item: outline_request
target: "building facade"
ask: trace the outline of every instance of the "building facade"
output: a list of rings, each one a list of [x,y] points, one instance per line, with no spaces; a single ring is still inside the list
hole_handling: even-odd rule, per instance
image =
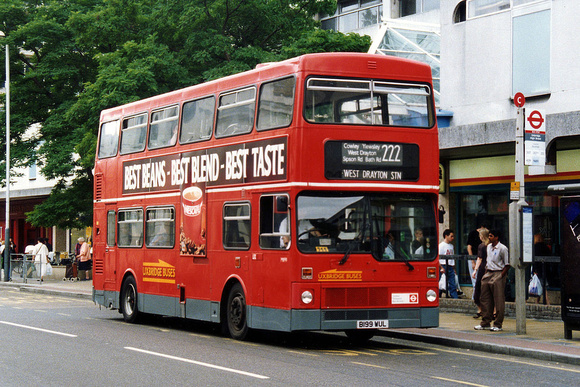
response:
[[[441,204],[446,211],[442,228],[451,227],[456,231],[456,251],[465,253],[468,234],[482,223],[502,231],[504,244],[508,242],[508,208],[510,201],[510,184],[515,179],[515,134],[517,109],[512,98],[519,91],[527,97],[524,108],[527,114],[537,110],[545,121],[545,166],[525,167],[526,201],[533,206],[534,232],[542,235],[554,255],[559,255],[559,197],[550,192],[549,186],[580,182],[580,72],[577,64],[580,57],[580,24],[576,21],[580,11],[580,2],[575,0],[401,0],[381,2],[382,18],[378,25],[353,31],[370,35],[373,39],[372,52],[390,55],[399,55],[389,45],[392,41],[386,31],[405,26],[410,31],[417,31],[416,38],[398,50],[409,57],[421,60],[420,55],[411,54],[427,40],[440,38],[439,43],[430,42],[431,51],[424,55],[433,70],[435,87],[439,92],[438,107],[440,111],[440,162],[442,170]],[[355,12],[352,7],[357,4],[359,13],[376,2],[358,1],[340,1],[335,18],[340,29],[341,5],[350,5],[350,13]],[[549,287],[560,287],[557,266],[551,266],[548,275]],[[469,282],[463,269],[463,283]]]
[[[39,171],[35,163],[28,167],[11,168],[10,202],[9,200],[10,236],[16,246],[16,253],[24,253],[26,246],[36,244],[37,237],[47,238],[54,251],[70,251],[70,232],[56,227],[35,227],[26,221],[26,213],[32,211],[34,207],[47,199],[56,181],[46,179]],[[6,221],[5,217],[6,209],[6,191],[4,187],[0,191],[0,239],[5,240]],[[34,136],[39,130],[39,126],[31,126],[24,136]]]

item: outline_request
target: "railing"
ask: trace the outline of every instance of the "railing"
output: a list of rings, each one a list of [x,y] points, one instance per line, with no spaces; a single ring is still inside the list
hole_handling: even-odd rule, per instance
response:
[[[33,254],[28,254],[12,253],[10,256],[10,261],[9,280],[21,278],[24,283],[27,283],[29,279],[41,280],[41,271],[46,273],[47,267],[46,263],[35,262],[35,258]],[[48,260],[51,265],[57,265],[61,263],[61,261],[65,262],[58,253],[49,253]],[[64,256],[70,256],[67,252]],[[72,254],[73,258],[74,254]]]
[[[535,256],[533,259],[532,265],[540,264],[542,268],[542,273],[545,273],[540,279],[543,288],[545,293],[547,291],[546,282],[546,263],[560,263],[560,256]],[[440,259],[460,261],[468,261],[477,259],[477,255],[440,255]],[[446,288],[443,292],[448,296],[448,292],[449,282],[447,278]],[[542,301],[545,305],[547,301],[545,296]],[[457,262],[455,266],[457,268]]]
[[[10,273],[9,277],[11,281],[14,278],[21,278],[25,284],[29,278],[32,279],[37,271],[34,262],[34,256],[30,254],[16,254],[14,253],[10,255]],[[38,275],[38,279],[40,279],[39,272]]]

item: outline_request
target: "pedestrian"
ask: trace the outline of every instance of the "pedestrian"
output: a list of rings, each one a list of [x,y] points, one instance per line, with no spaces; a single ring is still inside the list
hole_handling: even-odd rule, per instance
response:
[[[43,238],[38,238],[37,243],[32,251],[32,254],[34,258],[34,263],[36,270],[39,274],[40,278],[38,280],[42,282],[47,270],[48,258],[48,250],[46,246],[43,242]]]
[[[473,256],[478,256],[478,248],[481,243],[480,234],[480,230],[486,228],[482,225],[476,229],[470,232],[467,239],[467,244],[466,248],[467,250],[467,254]],[[468,260],[468,267],[470,276],[472,279],[472,285],[475,289],[476,278],[475,271],[476,263],[476,259],[474,260]]]
[[[458,297],[456,280],[455,273],[455,259],[446,259],[440,257],[440,276],[445,273],[447,284],[447,293],[449,297],[457,299]],[[439,245],[439,255],[454,255],[454,247],[452,243],[454,239],[454,233],[451,229],[446,229],[443,233],[443,241]]]
[[[89,266],[91,265],[90,258],[90,248],[88,244],[82,236],[78,240],[78,244],[80,244],[79,255],[76,257],[79,262],[78,267],[78,271],[85,274],[85,278],[80,278],[81,281],[88,280],[89,275],[88,271],[92,268]]]
[[[80,243],[81,238],[84,242],[84,238],[80,237],[79,239],[78,237],[77,244],[75,246],[75,257],[78,257],[80,255],[80,251],[82,244],[83,243]]]
[[[43,238],[43,241],[45,245],[46,245],[49,252],[53,252],[53,247],[51,243],[50,242],[49,238]]]
[[[480,300],[482,312],[482,319],[480,325],[473,327],[477,330],[490,330],[494,332],[503,330],[502,326],[504,318],[505,308],[505,289],[506,277],[510,267],[508,248],[499,241],[500,238],[497,230],[489,230],[489,237],[490,243],[487,247],[487,256],[486,271],[482,279]],[[493,315],[494,307],[496,311],[496,316],[494,321]],[[494,326],[490,327],[493,320]]]
[[[472,274],[472,278],[475,279],[475,282],[473,294],[473,298],[474,302],[478,308],[478,311],[474,318],[481,318],[482,314],[480,298],[481,292],[481,282],[482,278],[485,273],[487,260],[487,245],[490,243],[489,238],[489,230],[483,227],[479,229],[479,233],[480,243],[477,249],[477,256],[476,265],[474,270]]]
[[[14,243],[13,239],[11,238],[9,239],[10,243],[10,254],[16,254],[17,251],[17,247]]]

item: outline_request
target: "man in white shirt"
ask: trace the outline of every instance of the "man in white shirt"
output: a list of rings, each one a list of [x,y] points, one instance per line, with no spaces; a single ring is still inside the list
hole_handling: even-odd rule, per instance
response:
[[[455,261],[452,259],[447,260],[443,258],[440,258],[441,273],[446,275],[447,288],[448,292],[448,297],[458,299],[457,286],[455,279]],[[439,255],[454,255],[454,247],[452,243],[454,239],[454,234],[452,230],[446,229],[443,233],[444,240],[439,244]]]
[[[497,230],[489,230],[489,239],[491,243],[487,247],[487,256],[486,271],[482,279],[480,300],[482,312],[482,319],[481,324],[474,327],[477,330],[490,330],[495,332],[502,331],[502,326],[504,318],[505,306],[505,288],[506,278],[510,267],[509,260],[509,253],[507,247],[499,241],[499,235]],[[490,321],[494,320],[493,315],[495,307],[496,315],[493,328]]]

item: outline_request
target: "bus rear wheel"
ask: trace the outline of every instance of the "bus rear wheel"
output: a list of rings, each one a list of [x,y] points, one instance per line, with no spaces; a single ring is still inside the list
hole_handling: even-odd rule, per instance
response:
[[[225,323],[227,327],[227,331],[232,338],[238,340],[243,340],[247,338],[249,330],[247,323],[247,309],[244,292],[241,284],[237,283],[230,290],[226,306],[226,319]]]
[[[121,309],[123,316],[124,320],[129,323],[133,323],[137,321],[139,314],[137,300],[138,295],[137,291],[136,280],[132,277],[127,277],[123,283],[121,290]]]

